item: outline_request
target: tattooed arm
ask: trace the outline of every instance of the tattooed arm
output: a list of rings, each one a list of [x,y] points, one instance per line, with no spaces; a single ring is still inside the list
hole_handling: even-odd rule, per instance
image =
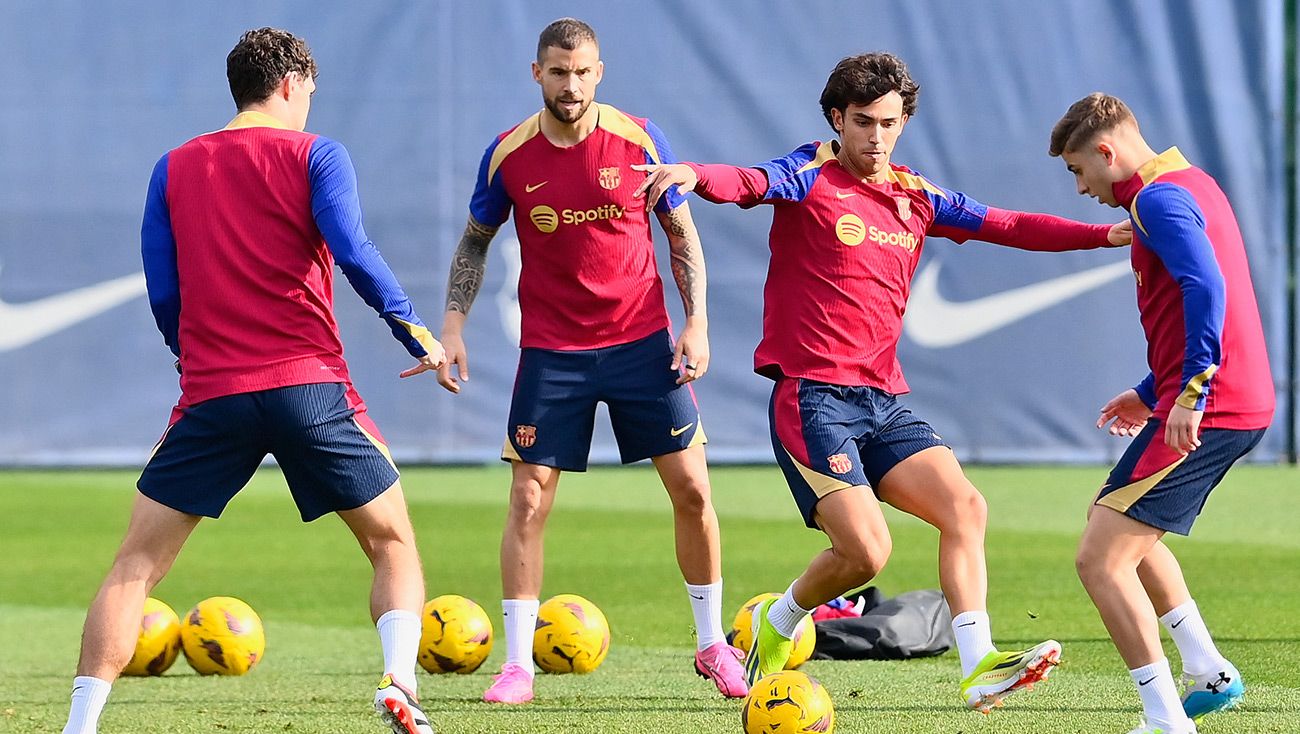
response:
[[[672,370],[682,369],[683,373],[678,380],[679,384],[692,381],[704,375],[708,368],[710,355],[707,337],[706,273],[700,238],[687,204],[683,203],[667,212],[657,212],[660,223],[668,237],[673,275],[683,301],[686,324],[676,344]]]
[[[446,352],[446,361],[439,371],[439,383],[454,394],[461,390],[460,381],[468,381],[469,375],[467,353],[462,334],[467,315],[483,283],[487,253],[491,241],[499,227],[483,225],[470,216],[463,234],[453,258],[449,276],[445,312],[441,336]]]

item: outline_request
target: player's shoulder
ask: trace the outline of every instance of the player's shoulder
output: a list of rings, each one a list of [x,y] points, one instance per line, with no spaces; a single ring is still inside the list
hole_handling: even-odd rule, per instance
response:
[[[598,110],[598,129],[643,147],[653,146],[652,133],[658,133],[657,127],[646,118],[634,116],[612,105],[601,103],[596,103]]]
[[[484,152],[484,163],[487,180],[491,182],[502,165],[526,144],[540,135],[540,113],[535,113],[494,137]]]
[[[938,196],[942,198],[948,198],[948,192],[924,175],[905,165],[890,162],[890,179],[897,185],[905,191]]]

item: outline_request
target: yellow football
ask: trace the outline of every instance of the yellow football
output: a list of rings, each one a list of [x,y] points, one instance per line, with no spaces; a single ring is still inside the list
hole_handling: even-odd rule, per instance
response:
[[[265,653],[265,636],[261,620],[251,607],[241,600],[230,597],[213,597],[199,602],[186,616],[181,629],[182,644],[187,661],[201,675],[244,675],[260,662]]]

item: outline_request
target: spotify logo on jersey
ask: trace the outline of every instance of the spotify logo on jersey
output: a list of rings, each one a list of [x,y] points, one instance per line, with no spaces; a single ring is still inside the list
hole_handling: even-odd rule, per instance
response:
[[[836,236],[844,245],[855,246],[859,245],[865,240],[866,228],[862,219],[854,214],[845,214],[837,220],[835,227]]]
[[[537,205],[529,212],[529,218],[538,229],[544,233],[552,233],[557,229],[559,221],[557,213],[553,208],[545,205]]]

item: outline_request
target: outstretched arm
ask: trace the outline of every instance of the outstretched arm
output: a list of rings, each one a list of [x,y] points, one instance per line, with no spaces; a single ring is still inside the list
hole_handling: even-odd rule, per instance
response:
[[[454,393],[460,392],[459,380],[469,380],[469,371],[467,353],[463,338],[463,330],[469,311],[483,284],[488,248],[499,227],[481,224],[471,215],[453,258],[449,275],[442,337],[448,358],[439,373],[438,380],[445,388]],[[457,370],[453,374],[453,364]]]
[[[706,284],[705,264],[698,232],[693,222],[688,204],[684,203],[666,212],[657,212],[660,223],[668,237],[673,275],[681,296],[686,317],[685,326],[675,346],[674,358],[670,368],[684,370],[677,382],[681,384],[703,377],[708,368],[710,356],[707,335]]]
[[[390,268],[366,234],[363,226],[355,171],[345,148],[336,142],[323,137],[317,139],[309,153],[308,166],[311,185],[312,214],[319,230],[336,263],[354,289],[370,307],[374,309],[389,326],[392,333],[419,363],[400,374],[406,377],[436,368],[443,362],[443,349],[416,314],[410,300]]]
[[[1131,224],[1128,220],[1112,225],[1088,224],[1052,215],[983,207],[965,198],[966,204],[961,222],[949,222],[938,216],[927,234],[948,238],[960,243],[972,238],[1024,250],[1044,252],[1060,252],[1126,245],[1131,244],[1132,234]]]

